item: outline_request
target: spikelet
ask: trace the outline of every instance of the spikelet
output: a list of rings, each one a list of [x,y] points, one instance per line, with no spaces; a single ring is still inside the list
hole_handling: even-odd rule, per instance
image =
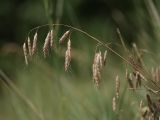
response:
[[[103,65],[103,61],[101,52],[100,50],[98,55],[99,59],[100,69],[102,69]]]
[[[116,97],[118,100],[119,96],[120,88],[120,83],[119,76],[117,75],[115,80],[116,84]]]
[[[141,100],[139,106],[140,112],[142,110],[143,106],[143,100]]]
[[[43,46],[44,59],[45,58],[46,58],[49,53],[49,46],[51,39],[51,32],[49,31],[45,40],[45,42]]]
[[[28,57],[27,50],[26,43],[23,44],[23,49],[25,60],[26,65],[28,65],[28,60],[27,55]]]
[[[67,45],[67,49],[65,55],[65,65],[64,68],[65,66],[65,71],[67,71],[70,65],[71,59],[71,42],[69,38]]]
[[[136,86],[136,88],[139,87],[141,87],[141,75],[137,70],[135,73]]]
[[[29,55],[31,58],[32,54],[32,47],[31,42],[29,37],[28,36],[27,43],[28,41],[28,47]]]
[[[115,111],[116,111],[116,99],[117,98],[113,97],[112,102],[112,110]]]
[[[70,31],[69,30],[65,32],[62,36],[59,41],[60,45],[62,43],[69,37]]]
[[[50,33],[51,38],[50,42],[50,46],[51,48],[54,46],[53,43],[54,45],[53,40],[54,35],[53,34],[53,30],[51,30]]]
[[[148,106],[151,112],[153,113],[154,111],[153,107],[153,103],[150,97],[151,96],[147,94],[146,96],[148,104]]]
[[[126,69],[126,78],[130,87],[130,88],[134,90],[134,85],[132,81],[132,74],[130,73],[129,75],[127,70]]]
[[[105,67],[106,63],[107,53],[107,50],[105,50],[103,57],[103,64]]]
[[[101,52],[97,52],[99,53],[95,53],[94,59],[92,67],[93,77],[93,81],[95,85],[96,88],[99,88],[101,79],[101,72],[103,65],[102,67],[103,63],[102,65],[102,59]]]
[[[37,31],[34,36],[32,49],[32,57],[34,55],[37,49]]]

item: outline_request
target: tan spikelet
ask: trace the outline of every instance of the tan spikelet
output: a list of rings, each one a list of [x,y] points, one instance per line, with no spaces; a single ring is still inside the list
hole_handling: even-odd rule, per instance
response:
[[[142,110],[143,106],[143,100],[141,100],[139,105],[139,109]]]
[[[154,112],[153,107],[153,103],[149,94],[146,95],[146,96],[148,104],[148,106],[151,112],[153,113]]]
[[[116,99],[117,98],[113,97],[112,102],[112,110],[115,111],[116,111]]]
[[[34,55],[37,49],[37,31],[34,36],[32,49],[32,57]]]
[[[25,60],[26,65],[28,65],[28,59],[27,55],[28,57],[27,50],[26,43],[23,44],[23,49]]]
[[[101,71],[103,66],[102,61],[102,59],[101,52],[97,52],[99,53],[95,53],[94,59],[92,67],[93,77],[93,81],[95,85],[96,88],[99,88],[100,87],[101,75]]]
[[[103,64],[105,67],[106,63],[107,53],[107,50],[105,50],[103,57]]]
[[[65,55],[65,71],[67,71],[70,65],[71,59],[71,40],[69,38],[67,45],[67,49]]]
[[[128,82],[130,88],[134,90],[134,85],[132,81],[132,74],[130,73],[129,75],[127,70],[126,69],[126,78]]]
[[[136,88],[141,87],[141,75],[137,70],[135,73],[136,86]]]
[[[31,58],[32,54],[32,47],[31,42],[29,36],[27,41],[28,43],[28,47],[29,55]]]
[[[62,36],[59,41],[60,45],[62,43],[69,37],[70,31],[69,30],[65,32]]]
[[[49,54],[49,46],[51,39],[51,32],[48,32],[47,36],[45,40],[45,42],[43,46],[43,51],[45,59]]]
[[[118,100],[119,96],[120,88],[120,83],[119,76],[117,75],[115,80],[116,82],[116,97]]]
[[[103,65],[103,61],[101,52],[100,50],[98,55],[99,59],[100,69],[102,69]]]
[[[50,33],[51,38],[50,43],[50,44],[51,49],[54,45],[53,41],[54,35],[53,34],[53,30],[51,30]]]

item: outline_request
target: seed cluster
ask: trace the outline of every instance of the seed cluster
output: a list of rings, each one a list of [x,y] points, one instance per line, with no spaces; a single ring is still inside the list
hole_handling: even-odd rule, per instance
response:
[[[37,49],[37,31],[34,36],[33,42],[33,46],[29,37],[27,38],[27,42],[24,42],[23,47],[23,51],[25,59],[25,62],[27,66],[29,64],[28,60],[30,57],[30,60],[35,53],[36,53]]]
[[[96,87],[99,88],[101,77],[102,63],[102,59],[101,52],[97,52],[99,53],[95,53],[94,59],[92,67],[93,72],[92,70],[93,74],[93,81]]]
[[[70,65],[71,59],[71,40],[69,38],[67,45],[67,49],[65,53],[65,71],[67,71]]]
[[[52,30],[50,31],[49,31],[45,40],[43,47],[44,58],[46,58],[49,54],[49,47],[52,47],[53,43],[53,30]]]
[[[147,81],[147,76],[142,75],[140,71],[143,70],[144,65],[142,59],[142,54],[141,52],[136,45],[137,44],[133,44],[133,54],[129,55],[127,62],[131,64],[132,66],[133,71],[129,73],[128,74],[128,70],[126,70],[126,78],[128,82],[130,88],[134,91],[138,88],[143,87],[147,88],[148,91],[153,91],[152,89],[147,86],[143,85],[143,81]],[[103,51],[105,52],[103,54],[99,49],[98,53],[96,49],[93,61],[92,67],[93,81],[96,88],[99,89],[100,87],[101,80],[101,76],[103,68],[106,64],[107,58],[107,50]],[[146,98],[148,105],[144,107],[143,105],[143,101],[141,101],[140,106],[140,110],[144,119],[155,119],[153,118],[159,119],[160,113],[160,100],[154,102],[152,98],[149,94],[148,95],[147,93]],[[37,31],[34,35],[33,42],[31,40],[29,36],[28,37],[26,42],[24,42],[23,47],[24,56],[25,60],[25,64],[28,65],[33,56],[36,54],[38,45],[37,44],[37,38],[38,34]],[[59,42],[60,45],[66,41],[67,45],[64,57],[65,62],[64,63],[64,67],[65,71],[68,71],[70,67],[72,55],[71,52],[71,37],[70,39],[71,32],[72,31],[68,30],[60,37]],[[54,51],[55,49],[56,43],[55,45],[54,40],[53,30],[50,30],[47,34],[43,46],[43,52],[44,58],[48,57],[51,51],[52,47]],[[117,108],[120,98],[120,80],[118,74],[115,79],[115,94],[112,100],[112,108],[114,112],[119,108]],[[152,84],[159,87],[160,83],[160,67],[155,67],[157,68],[152,68],[151,72],[150,72]],[[121,37],[121,41],[126,50],[127,49],[123,41]],[[160,95],[160,91],[157,91],[153,93]],[[118,34],[122,37],[119,30],[118,29]]]
[[[130,88],[134,90],[137,88],[142,86],[142,80],[146,80],[146,79],[141,73],[137,71],[133,71],[132,73],[128,73],[127,69],[126,71],[126,78],[128,82]]]

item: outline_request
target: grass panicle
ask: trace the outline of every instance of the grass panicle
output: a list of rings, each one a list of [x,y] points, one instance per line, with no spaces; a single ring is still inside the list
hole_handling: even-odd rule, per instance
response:
[[[120,83],[119,76],[117,75],[115,80],[116,90],[116,98],[118,99],[119,98],[120,88]]]
[[[68,38],[67,49],[65,53],[65,63],[64,68],[65,66],[65,71],[67,71],[70,65],[71,59],[71,40],[69,39]]]
[[[33,43],[32,50],[32,56],[36,53],[37,49],[37,34],[38,36],[37,31],[34,35]]]
[[[45,40],[43,47],[44,58],[46,58],[49,54],[49,49],[51,41],[51,31],[49,31]]]
[[[28,37],[27,42],[28,42],[28,46],[29,56],[32,57],[32,46],[31,42],[30,37]]]
[[[113,97],[112,102],[112,109],[115,113],[116,109],[116,97]]]
[[[27,50],[26,43],[23,44],[23,49],[25,60],[25,64],[28,65],[28,55]]]
[[[70,30],[69,30],[65,32],[62,36],[59,41],[60,44],[64,43],[64,41],[68,38],[70,34]]]
[[[54,47],[54,37],[53,30],[51,30],[50,33],[51,38],[50,42],[50,46],[51,48]]]

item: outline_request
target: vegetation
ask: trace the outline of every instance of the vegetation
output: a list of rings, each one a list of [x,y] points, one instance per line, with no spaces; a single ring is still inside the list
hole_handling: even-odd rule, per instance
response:
[[[160,116],[160,101],[159,97],[160,93],[160,80],[159,53],[159,22],[158,5],[155,7],[155,2],[148,0],[144,2],[135,2],[136,5],[138,5],[134,12],[138,14],[134,19],[137,23],[137,34],[133,34],[132,40],[128,42],[123,30],[121,32],[121,27],[109,26],[108,24],[108,32],[105,27],[101,37],[102,38],[96,37],[100,34],[98,32],[100,28],[98,23],[91,24],[91,28],[85,29],[80,25],[78,25],[74,11],[69,7],[71,17],[74,25],[65,24],[61,24],[61,18],[67,17],[65,13],[63,16],[63,6],[69,6],[66,1],[60,0],[56,1],[55,20],[52,22],[52,7],[49,0],[45,0],[43,1],[47,22],[48,24],[39,25],[30,29],[27,33],[26,38],[20,46],[20,48],[12,46],[12,47],[17,49],[12,54],[8,49],[11,49],[11,46],[2,47],[2,53],[0,56],[2,58],[0,72],[1,88],[0,111],[0,119],[7,120],[62,120],[117,120],[126,120],[131,119],[135,120],[139,119],[144,120],[159,120]],[[120,22],[124,22],[123,19],[127,20],[119,9],[113,12],[113,20]],[[92,29],[93,34],[88,33],[89,29]],[[146,25],[150,25],[152,29],[148,29]],[[110,38],[114,41],[105,40]],[[7,55],[6,48],[9,52]],[[148,18],[146,22],[144,18]]]

